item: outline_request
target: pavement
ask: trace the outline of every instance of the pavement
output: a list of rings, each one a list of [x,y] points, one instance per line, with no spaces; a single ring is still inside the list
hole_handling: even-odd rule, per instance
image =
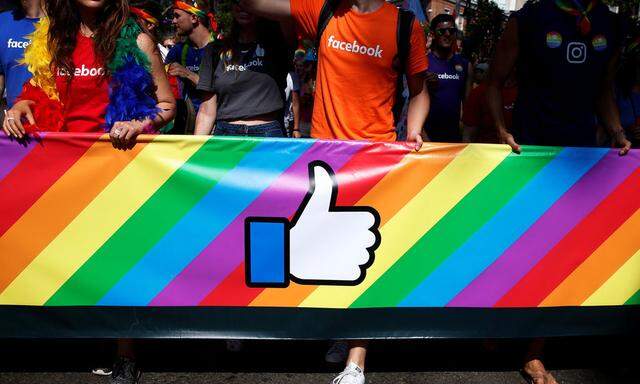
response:
[[[323,358],[329,343],[304,341],[250,341],[245,343],[243,351],[235,353],[227,352],[222,341],[156,341],[137,342],[136,351],[143,373],[141,384],[205,384],[227,383],[232,384],[329,384],[340,366],[325,363]],[[367,364],[367,383],[372,384],[476,384],[527,383],[520,374],[519,368],[528,343],[521,341],[460,341],[418,340],[412,341],[377,341],[371,345]],[[107,384],[109,379],[88,374],[92,367],[109,365],[116,348],[112,341],[72,341],[68,340],[46,341],[39,340],[25,341],[2,340],[0,351],[0,384],[41,384]],[[608,338],[551,339],[546,343],[545,361],[561,384],[639,384],[640,378],[634,373],[638,363],[638,339]]]

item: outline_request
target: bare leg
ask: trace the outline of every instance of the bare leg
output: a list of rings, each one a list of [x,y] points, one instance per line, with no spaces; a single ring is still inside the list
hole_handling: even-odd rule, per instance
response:
[[[541,361],[544,347],[544,340],[540,339],[536,339],[530,344],[525,364],[523,370],[525,374],[529,377],[531,383],[536,384],[557,384],[555,379],[546,369],[544,365]]]
[[[357,365],[363,370],[364,370],[368,341],[357,340],[359,341],[353,341],[349,342],[350,351],[346,362],[347,366],[351,362]]]

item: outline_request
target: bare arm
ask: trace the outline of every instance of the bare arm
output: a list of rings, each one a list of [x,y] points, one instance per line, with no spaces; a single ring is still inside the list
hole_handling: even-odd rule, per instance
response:
[[[465,86],[464,95],[464,101],[468,100],[470,93],[473,88],[473,67],[471,63],[469,63],[468,66],[467,73],[468,73]]]
[[[169,64],[168,69],[168,73],[173,76],[179,77],[188,81],[194,85],[194,86],[198,84],[199,80],[199,75],[196,73],[191,71],[185,67],[180,64],[174,62],[174,63]]]
[[[159,52],[156,45],[148,35],[141,33],[137,39],[137,43],[141,51],[145,53],[150,63],[151,73],[155,87],[155,97],[157,101],[156,107],[159,111],[154,119],[148,119],[141,121],[116,122],[110,132],[110,138],[115,148],[122,149],[130,148],[135,144],[136,138],[139,134],[144,132],[146,128],[150,126],[155,130],[157,130],[165,125],[174,118],[176,110],[176,103],[170,88],[169,84]]]
[[[176,103],[172,93],[160,55],[156,45],[148,35],[144,34],[140,34],[138,38],[138,43],[142,51],[146,54],[150,61],[151,67],[151,72],[156,89],[155,94],[157,102],[156,106],[160,111],[152,123],[156,130],[162,127],[172,120],[175,116],[176,110]]]
[[[464,95],[463,103],[462,103],[460,111],[460,116],[463,116],[465,107],[464,106],[468,100],[472,89],[473,89],[473,66],[469,62],[467,70],[467,76],[465,84]],[[463,142],[469,143],[475,135],[476,131],[476,127],[470,127],[463,124],[462,133]]]
[[[423,139],[421,135],[422,130],[430,109],[430,100],[426,85],[425,76],[425,72],[414,75],[407,76],[407,80],[409,91],[409,101],[407,123],[407,141],[415,143],[415,149],[419,150],[423,143]]]
[[[515,68],[516,62],[519,52],[518,27],[516,20],[512,18],[508,23],[496,51],[496,56],[490,70],[488,79],[487,96],[487,102],[498,132],[498,137],[501,143],[510,145],[514,152],[520,153],[520,147],[515,141],[512,135],[507,131],[503,111],[503,106],[502,91],[505,83],[511,71]]]
[[[291,15],[290,0],[239,0],[242,7],[260,16],[276,20],[287,20]]]
[[[212,135],[217,113],[217,95],[210,93],[204,93],[204,98],[197,114],[195,125],[195,135]]]
[[[478,90],[476,88],[466,101],[463,107],[463,116],[462,120],[463,124],[462,139],[464,143],[468,143],[473,142],[477,135],[479,123],[481,119],[478,115],[479,107],[478,103],[483,99],[477,94]]]
[[[294,126],[293,127],[293,132],[292,136],[295,138],[300,138],[301,134],[299,126],[300,118],[300,91],[292,91],[292,106],[293,116],[294,120],[293,121]]]
[[[620,53],[613,57],[608,65],[606,77],[603,82],[602,88],[597,107],[598,113],[605,128],[611,136],[615,145],[620,148],[620,155],[627,154],[631,146],[630,141],[626,139],[625,133],[621,123],[615,96],[615,75]]]

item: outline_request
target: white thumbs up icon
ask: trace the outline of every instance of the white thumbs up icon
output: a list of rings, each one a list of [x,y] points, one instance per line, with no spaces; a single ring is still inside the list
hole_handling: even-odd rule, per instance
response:
[[[366,269],[372,265],[374,260],[374,253],[381,241],[378,229],[380,221],[377,211],[370,207],[336,207],[338,188],[335,176],[330,166],[320,160],[309,164],[310,187],[306,196],[291,222],[284,218],[247,218],[245,222],[245,240],[246,274],[247,285],[258,287],[287,287],[290,280],[300,284],[327,285],[356,285],[363,281],[366,275]]]

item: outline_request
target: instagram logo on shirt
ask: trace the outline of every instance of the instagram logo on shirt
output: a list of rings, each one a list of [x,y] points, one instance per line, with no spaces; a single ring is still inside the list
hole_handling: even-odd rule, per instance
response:
[[[347,42],[336,40],[334,35],[330,35],[328,41],[328,47],[339,50],[372,57],[381,58],[383,51],[380,47],[378,44],[375,48],[362,45],[355,41],[347,43]]]

